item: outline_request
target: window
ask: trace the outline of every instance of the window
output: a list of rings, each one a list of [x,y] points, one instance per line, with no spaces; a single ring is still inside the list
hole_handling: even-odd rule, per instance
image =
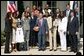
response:
[[[33,1],[33,5],[37,5],[35,6],[38,7],[40,6],[42,9],[42,1]]]
[[[47,3],[49,6],[49,7],[52,11],[54,13],[56,9],[56,1],[47,1]]]
[[[83,1],[80,1],[80,26],[83,22]]]

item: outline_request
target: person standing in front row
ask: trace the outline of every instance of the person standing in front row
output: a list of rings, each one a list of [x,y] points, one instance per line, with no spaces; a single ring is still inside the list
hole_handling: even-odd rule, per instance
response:
[[[64,11],[61,11],[60,16],[61,14],[61,19],[59,23],[58,30],[60,37],[61,49],[61,51],[67,51],[67,46],[66,41],[66,37],[67,25],[68,20],[64,13]]]
[[[56,10],[56,14],[54,15],[53,26],[53,37],[54,47],[54,51],[58,50],[57,49],[57,47],[60,41],[58,40],[61,38],[57,37],[57,33],[59,32],[57,32],[60,19],[61,18],[60,13],[60,9],[58,7]],[[58,41],[59,41],[59,42],[58,43]]]
[[[75,11],[71,11],[71,13],[68,21],[67,32],[69,36],[70,42],[70,50],[71,48],[70,52],[77,52],[78,50],[78,40],[77,36],[79,27],[79,22],[77,17],[75,17],[74,12]]]
[[[22,18],[22,21],[23,25],[22,23],[23,27],[24,37],[25,42],[23,47],[25,51],[26,50],[29,50],[29,41],[30,29],[30,20],[29,13],[25,11],[24,14],[24,16],[26,17]]]
[[[10,44],[10,39],[11,39],[10,35],[12,32],[12,25],[11,14],[13,13],[9,12],[8,12],[5,19],[5,30],[4,28],[6,39],[5,46],[4,53],[10,53],[9,42]]]
[[[34,13],[35,12],[31,12],[31,16],[30,23],[30,43],[32,47],[36,46],[37,44],[37,40],[36,42],[37,38],[37,31],[36,33],[33,29],[36,23],[37,17],[35,14],[37,12],[38,14],[40,12],[38,10],[34,10],[37,11]]]
[[[38,43],[39,51],[42,50],[44,51],[45,49],[45,38],[47,33],[48,35],[48,27],[47,20],[43,18],[43,13],[41,12],[40,11],[38,19],[36,23],[36,26],[37,24],[39,28],[38,35]]]
[[[45,15],[47,17],[45,17],[47,21],[49,30],[48,36],[47,37],[49,41],[49,44],[50,52],[53,48],[53,43],[52,30],[52,19],[51,14],[50,16],[48,12],[46,12]]]
[[[16,51],[15,52],[17,51],[16,40],[16,34],[17,22],[17,18],[18,20],[17,15],[17,11],[15,11],[14,13],[13,11],[11,18],[12,16],[12,51]]]

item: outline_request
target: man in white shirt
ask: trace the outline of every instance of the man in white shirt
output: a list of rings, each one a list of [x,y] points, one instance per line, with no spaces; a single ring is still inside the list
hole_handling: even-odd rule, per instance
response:
[[[70,10],[71,12],[70,5],[68,3],[66,6],[65,14],[68,18],[70,15]]]
[[[47,14],[45,13],[48,12],[50,16],[51,14],[51,9],[49,9],[49,5],[48,4],[44,5],[46,6],[43,10],[43,15]]]
[[[68,39],[69,37],[70,43],[70,50],[71,48],[70,52],[77,52],[78,50],[78,40],[77,36],[79,31],[78,32],[79,27],[79,23],[78,18],[74,16],[74,11],[71,11],[70,17],[68,23],[67,28],[67,32],[69,36]]]

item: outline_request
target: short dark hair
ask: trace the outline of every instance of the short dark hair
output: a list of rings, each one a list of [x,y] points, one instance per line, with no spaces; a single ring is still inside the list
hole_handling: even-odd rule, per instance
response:
[[[71,14],[73,12],[75,15],[75,11],[73,10],[71,10]]]
[[[11,17],[12,12],[7,12],[5,19],[9,19],[9,17]]]
[[[67,7],[67,4],[70,8],[70,3],[66,4]]]
[[[26,5],[26,9],[31,7],[27,6]]]
[[[39,13],[43,14],[43,12],[39,11]]]

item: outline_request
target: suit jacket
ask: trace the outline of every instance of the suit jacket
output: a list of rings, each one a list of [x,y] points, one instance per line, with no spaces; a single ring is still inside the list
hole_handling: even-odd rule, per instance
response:
[[[38,16],[33,16],[33,19],[31,16],[30,23],[30,29],[32,32],[35,25],[36,25],[37,17]]]
[[[67,9],[65,11],[64,9],[65,16],[66,14]],[[70,8],[69,16],[70,16],[71,10]]]
[[[69,33],[73,35],[77,32],[78,32],[79,25],[78,18],[76,17],[75,16],[71,22],[70,19],[72,18],[69,18],[67,27],[67,31],[69,31]]]
[[[12,30],[12,19],[5,19],[5,27],[4,31],[7,32],[11,32]]]
[[[58,27],[58,31],[62,30],[64,32],[68,31],[67,30],[67,24],[68,20],[67,17],[64,17],[61,22],[61,20],[60,19]]]
[[[39,24],[39,20],[38,19],[36,24],[39,26],[39,30],[38,35],[45,35],[46,33],[47,31],[48,33],[48,27],[47,20],[45,19],[43,19],[41,27]]]
[[[51,16],[46,18],[47,20],[48,25],[49,29],[49,31],[52,27],[52,17]]]
[[[23,28],[25,30],[30,30],[30,17],[22,20]]]

